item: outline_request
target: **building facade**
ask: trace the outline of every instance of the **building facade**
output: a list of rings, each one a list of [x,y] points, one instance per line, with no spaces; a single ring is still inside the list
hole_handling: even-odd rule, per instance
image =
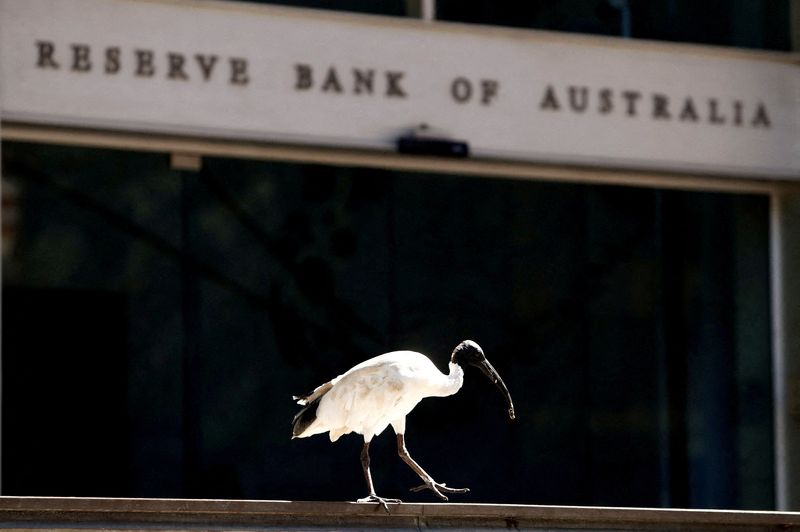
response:
[[[790,3],[736,3],[694,8],[689,3],[565,2],[501,8],[478,2],[347,2],[296,7],[213,1],[0,1],[0,96],[3,188],[2,493],[28,495],[350,500],[363,496],[358,437],[290,441],[291,398],[370,356],[397,348],[425,351],[443,370],[451,349],[465,337],[479,341],[506,380],[518,409],[518,422],[508,425],[499,397],[468,374],[463,391],[452,399],[423,401],[409,417],[409,447],[438,479],[473,488],[460,502],[795,510],[799,508],[800,296],[800,70],[791,44]],[[392,438],[373,443],[373,473],[382,495],[425,502],[426,494],[405,494],[412,481],[395,455]]]

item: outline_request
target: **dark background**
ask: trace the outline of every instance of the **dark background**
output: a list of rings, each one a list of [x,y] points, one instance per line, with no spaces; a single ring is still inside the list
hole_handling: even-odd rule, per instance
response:
[[[332,445],[325,436],[290,441],[290,421],[298,408],[291,399],[373,355],[400,348],[426,352],[444,372],[451,349],[465,337],[478,341],[506,382],[517,407],[518,421],[509,423],[501,395],[480,373],[467,373],[463,390],[454,397],[424,400],[408,418],[407,443],[413,457],[439,481],[473,490],[452,500],[508,503],[745,508],[773,508],[767,197],[523,181],[352,168],[205,158],[200,173],[171,171],[167,155],[8,143],[3,146],[3,170],[19,191],[18,235],[3,270],[3,491],[9,495],[217,497],[268,499],[354,500],[367,494],[358,457],[362,440],[353,434]],[[372,442],[372,469],[379,495],[434,502],[431,493],[407,493],[419,480],[396,455],[394,438],[385,434]]]

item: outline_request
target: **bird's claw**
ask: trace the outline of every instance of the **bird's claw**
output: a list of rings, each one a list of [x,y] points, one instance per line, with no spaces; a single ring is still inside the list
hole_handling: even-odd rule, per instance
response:
[[[388,514],[389,512],[388,503],[399,503],[403,502],[399,499],[386,498],[380,497],[376,495],[368,495],[368,496],[357,500],[356,503],[379,503]]]
[[[445,483],[439,483],[432,481],[419,486],[409,489],[413,492],[418,492],[429,488],[432,491],[441,499],[445,501],[449,500],[447,496],[442,493],[465,493],[471,491],[467,488],[453,488],[447,487]]]

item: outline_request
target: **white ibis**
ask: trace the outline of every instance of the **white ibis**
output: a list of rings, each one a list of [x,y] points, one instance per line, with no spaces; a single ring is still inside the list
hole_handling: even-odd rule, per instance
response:
[[[364,443],[361,454],[362,467],[370,494],[357,502],[378,502],[388,512],[387,502],[402,502],[397,499],[387,499],[376,495],[370,471],[369,443],[391,424],[396,434],[398,455],[425,483],[411,491],[429,489],[443,500],[449,500],[444,493],[463,493],[469,490],[452,488],[437,482],[412,459],[406,448],[404,437],[406,416],[424,397],[443,397],[455,394],[463,386],[463,367],[472,366],[479,368],[502,392],[507,402],[509,416],[513,421],[515,414],[512,399],[502,379],[486,358],[480,346],[471,340],[464,340],[453,350],[449,365],[449,375],[442,374],[427,356],[411,351],[396,351],[377,356],[359,364],[343,374],[318,387],[308,395],[294,398],[303,408],[293,419],[293,438],[300,438],[328,432],[332,442],[351,432],[363,435]]]

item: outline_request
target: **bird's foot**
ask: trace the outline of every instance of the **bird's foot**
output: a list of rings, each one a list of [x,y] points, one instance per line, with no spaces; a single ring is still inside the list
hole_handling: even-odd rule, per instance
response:
[[[467,488],[451,488],[446,486],[446,484],[442,483],[441,484],[432,480],[420,486],[409,489],[413,492],[418,492],[428,488],[435,493],[439,498],[446,501],[449,500],[447,496],[442,493],[465,493],[471,491]]]
[[[357,500],[356,503],[373,503],[377,502],[382,506],[387,513],[389,513],[388,503],[399,503],[403,502],[399,499],[386,498],[380,497],[374,494],[372,494],[365,497]]]

